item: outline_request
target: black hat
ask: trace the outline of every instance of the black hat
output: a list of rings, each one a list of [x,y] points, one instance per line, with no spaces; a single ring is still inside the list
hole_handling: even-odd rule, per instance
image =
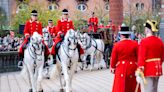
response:
[[[68,14],[68,10],[67,9],[63,9],[62,12],[62,14]]]
[[[49,18],[48,23],[52,23],[54,21],[50,19]]]
[[[121,27],[121,30],[118,32],[121,34],[131,34],[133,32],[129,31],[129,27],[125,26],[126,27]]]
[[[31,13],[32,14],[30,15],[37,16],[37,11],[36,10],[32,10]]]

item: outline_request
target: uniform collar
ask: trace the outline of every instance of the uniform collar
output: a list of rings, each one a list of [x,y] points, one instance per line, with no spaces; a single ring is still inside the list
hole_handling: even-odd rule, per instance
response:
[[[53,28],[55,26],[49,27],[51,26],[47,26],[47,28]]]
[[[61,22],[67,21],[70,22],[70,18],[66,19],[61,18]]]
[[[30,18],[29,22],[31,23],[34,22],[39,23],[39,21],[38,20],[34,21],[33,22]]]

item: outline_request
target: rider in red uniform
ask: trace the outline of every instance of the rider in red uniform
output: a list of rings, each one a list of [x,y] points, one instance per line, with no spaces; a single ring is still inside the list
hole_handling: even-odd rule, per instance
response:
[[[51,36],[54,42],[56,35],[57,37],[57,30],[56,25],[55,27],[52,20],[48,20],[48,24],[47,29]]]
[[[19,57],[20,61],[23,61],[24,55],[24,49],[25,49],[27,45],[30,40],[30,38],[33,34],[34,32],[38,32],[41,36],[42,34],[42,25],[37,19],[38,14],[36,10],[33,10],[31,13],[31,19],[26,22],[24,30],[24,34],[25,38],[21,46],[20,45],[19,53]],[[45,50],[45,62],[47,60],[48,56],[50,53],[47,46],[44,44],[44,41],[43,43],[45,48],[44,52]],[[22,66],[22,63],[17,64],[20,66]]]
[[[112,20],[109,20],[108,25],[106,25],[106,28],[108,28],[114,32],[116,31],[116,27],[115,26],[112,22]]]
[[[57,34],[56,25],[55,27],[52,20],[48,20],[48,24],[47,29],[49,33],[50,33],[52,38],[54,38]]]
[[[91,31],[96,32],[97,32],[98,26],[98,19],[99,18],[95,17],[95,13],[93,11],[92,15],[91,19],[90,17],[88,21],[89,27],[88,31],[91,32]]]
[[[63,15],[62,14],[62,19],[58,20],[56,28],[57,28],[57,36],[55,38],[54,43],[54,47],[53,45],[51,53],[53,56],[55,60],[56,54],[56,47],[59,48],[60,44],[57,44],[62,41],[63,38],[64,40],[64,35],[66,34],[69,29],[74,29],[73,23],[71,19],[69,18],[68,14],[68,10],[67,9],[63,9],[62,13]],[[80,47],[80,54],[83,54],[84,53],[82,49]],[[56,63],[55,61],[54,63]]]

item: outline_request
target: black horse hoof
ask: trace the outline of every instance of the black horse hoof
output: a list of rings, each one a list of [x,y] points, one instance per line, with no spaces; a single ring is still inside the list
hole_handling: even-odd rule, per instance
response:
[[[102,70],[103,68],[104,67],[99,68]]]
[[[37,91],[39,92],[43,92],[43,90],[39,90],[41,91]]]
[[[77,71],[74,72],[77,73]]]
[[[32,89],[29,89],[29,92],[33,92]]]
[[[60,92],[64,92],[64,89],[60,89]]]

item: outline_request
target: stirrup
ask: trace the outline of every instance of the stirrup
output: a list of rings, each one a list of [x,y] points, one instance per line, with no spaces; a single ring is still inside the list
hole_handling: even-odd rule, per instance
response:
[[[17,68],[23,69],[23,61],[19,61],[17,66],[19,67]]]

